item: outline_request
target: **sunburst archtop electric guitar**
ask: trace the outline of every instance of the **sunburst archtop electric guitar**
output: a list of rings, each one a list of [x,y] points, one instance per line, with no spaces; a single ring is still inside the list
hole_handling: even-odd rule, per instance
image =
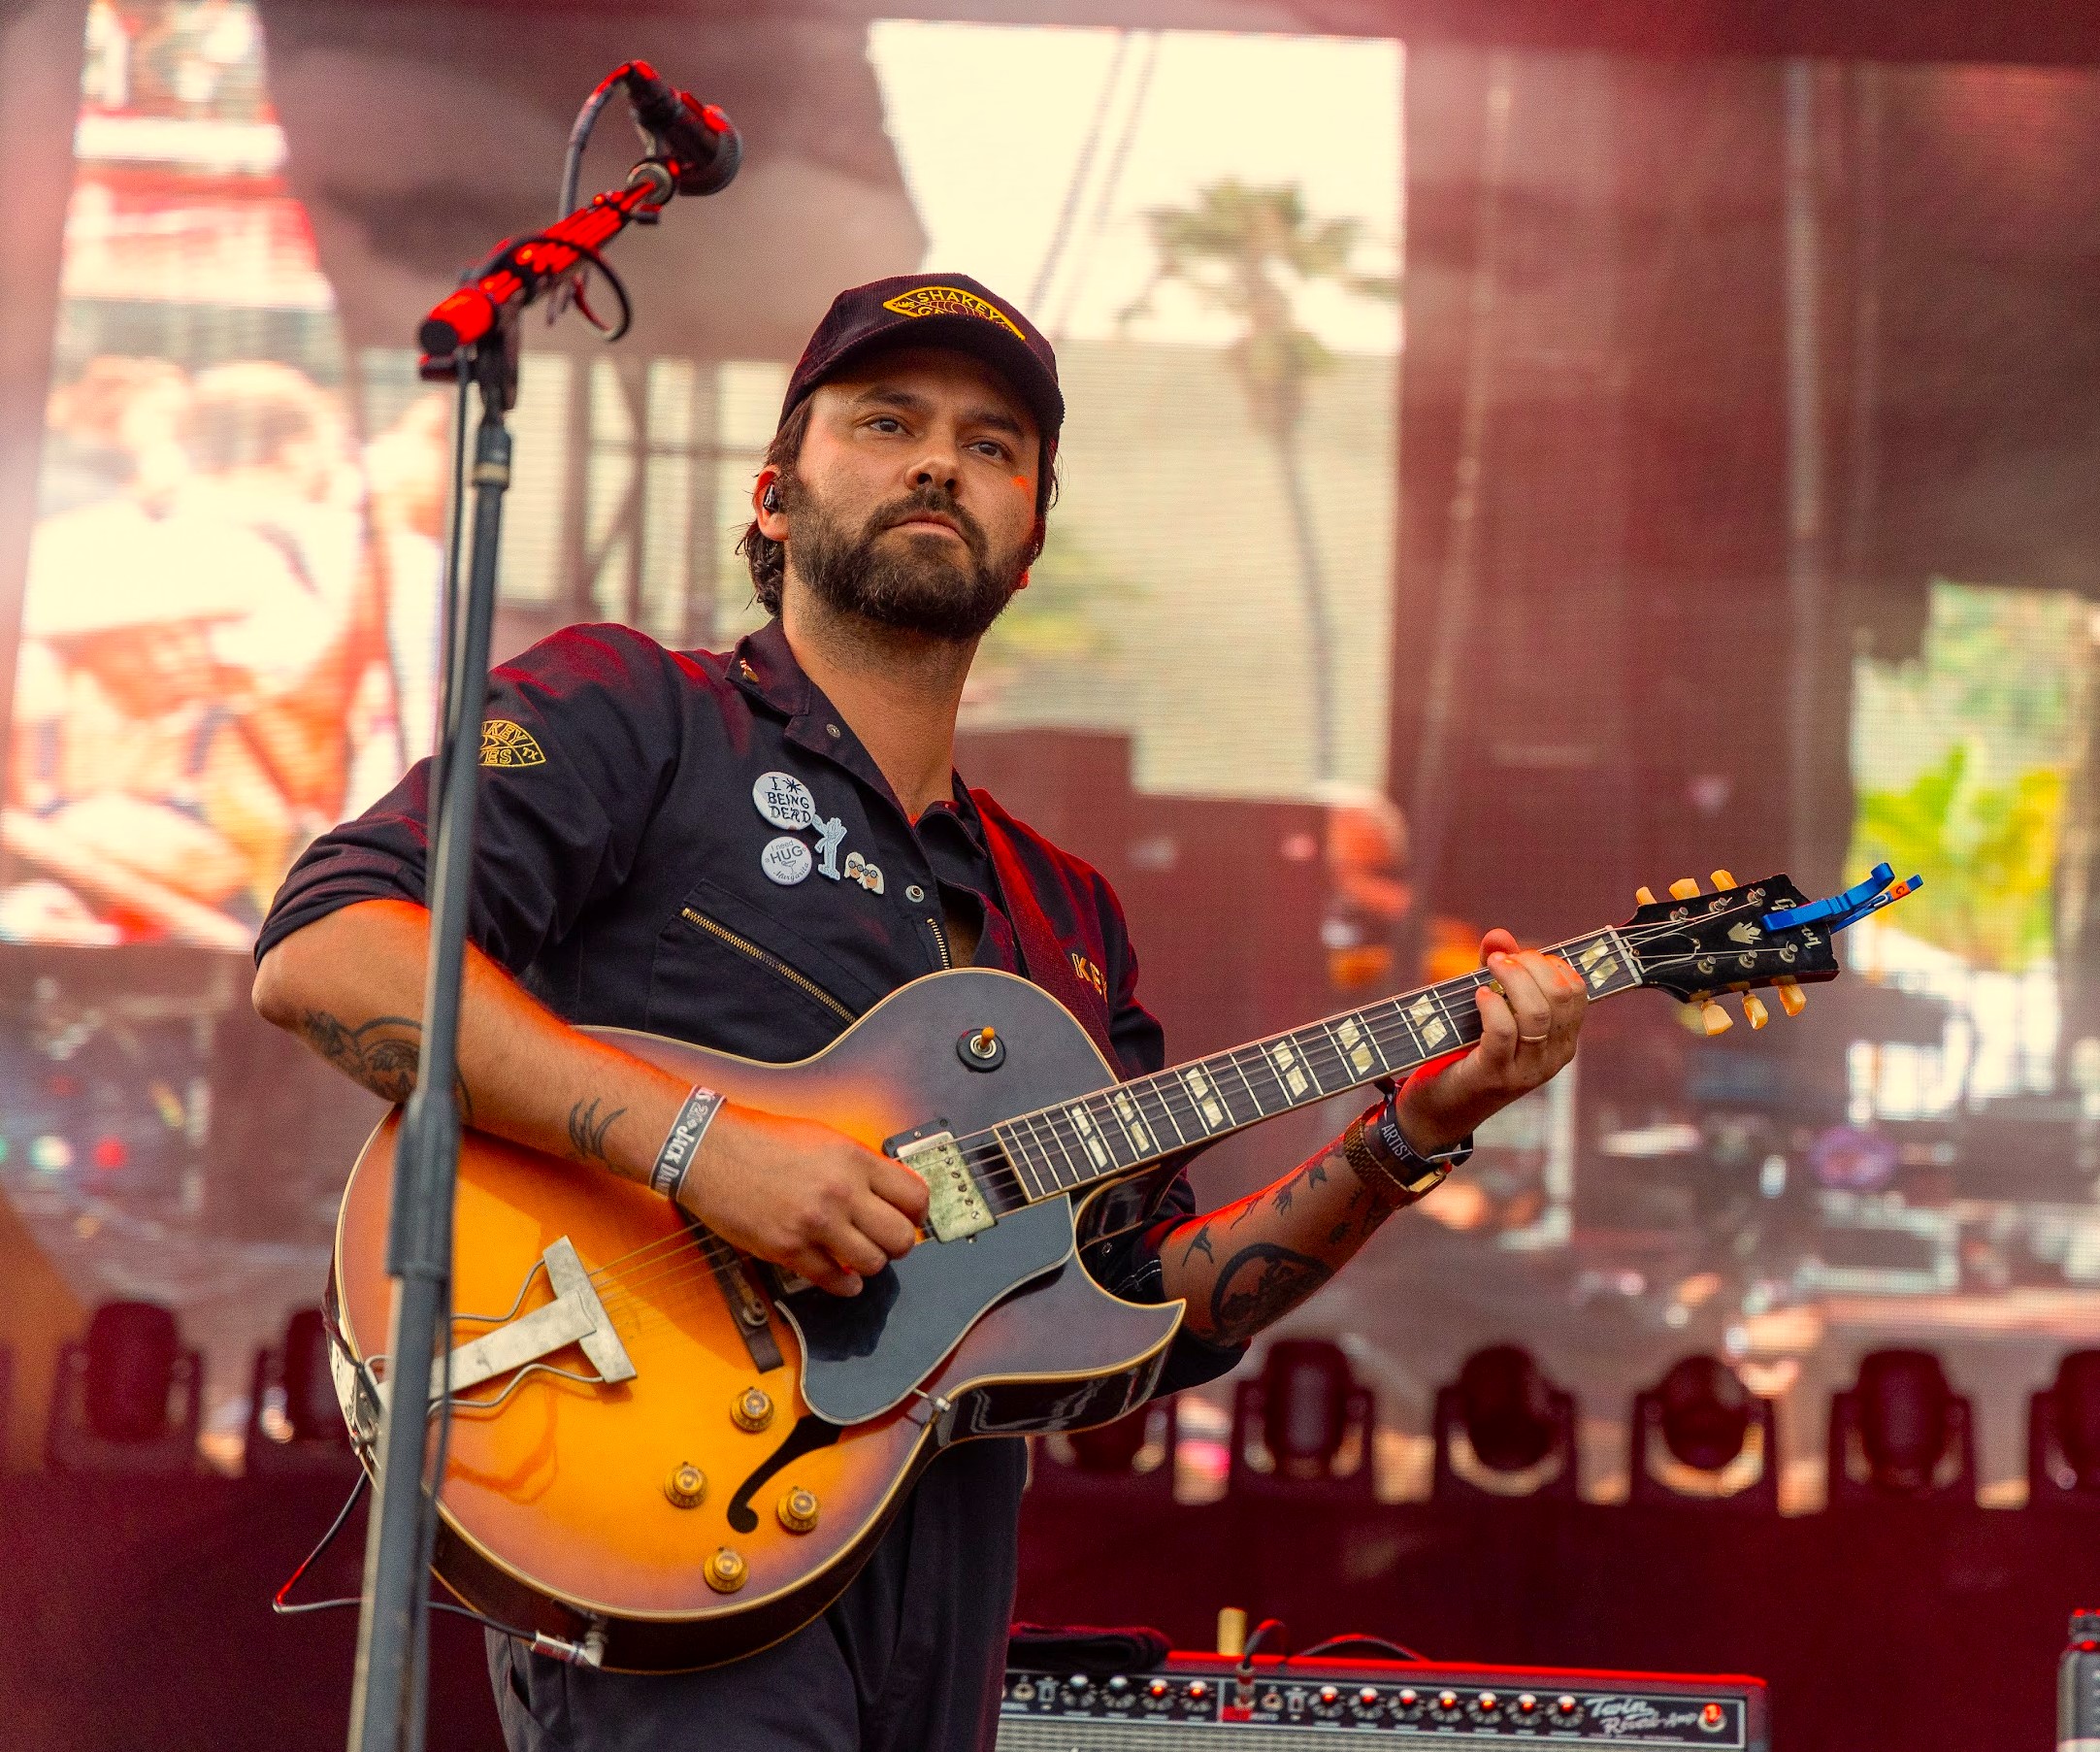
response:
[[[1183,1305],[1133,1306],[1096,1286],[1074,1247],[1142,1221],[1163,1165],[1200,1142],[1448,1054],[1479,1038],[1475,973],[1132,1081],[1117,1082],[1080,1023],[1037,986],[1002,973],[958,969],[902,986],[809,1060],[770,1066],[634,1032],[602,1031],[626,1048],[749,1106],[820,1120],[907,1162],[934,1189],[928,1238],[850,1299],[835,1298],[740,1255],[645,1188],[470,1132],[461,1150],[455,1246],[450,1410],[436,1571],[459,1598],[567,1657],[630,1670],[671,1670],[730,1661],[784,1637],[822,1611],[855,1574],[919,1471],[944,1445],[973,1437],[1082,1428],[1123,1415],[1151,1393]],[[1621,924],[1556,944],[1596,999],[1649,985],[1698,1007],[1716,1033],[1721,996],[1739,992],[1753,1027],[1766,1020],[1759,987],[1798,1010],[1802,985],[1837,976],[1833,933],[1907,891],[1884,867],[1855,890],[1811,904],[1782,876],[1744,885],[1717,871],[1712,894],[1684,881]],[[398,1115],[381,1124],[355,1166],[340,1213],[331,1294],[340,1333],[335,1381],[361,1458],[375,1458],[391,1287],[383,1264]]]

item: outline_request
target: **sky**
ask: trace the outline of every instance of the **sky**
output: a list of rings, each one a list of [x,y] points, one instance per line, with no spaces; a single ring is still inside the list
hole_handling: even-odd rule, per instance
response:
[[[1155,257],[1143,215],[1153,206],[1189,204],[1203,185],[1233,176],[1250,184],[1297,183],[1314,218],[1357,217],[1364,243],[1352,266],[1361,274],[1395,275],[1402,222],[1400,102],[1402,48],[1396,41],[877,20],[868,49],[904,177],[931,243],[922,268],[965,271],[1022,308],[1055,339],[1110,337],[1150,278]],[[1297,297],[1298,318],[1335,351],[1392,354],[1400,345],[1397,306],[1315,283]],[[1234,339],[1234,323],[1179,286],[1165,286],[1127,333],[1148,341],[1216,346]]]

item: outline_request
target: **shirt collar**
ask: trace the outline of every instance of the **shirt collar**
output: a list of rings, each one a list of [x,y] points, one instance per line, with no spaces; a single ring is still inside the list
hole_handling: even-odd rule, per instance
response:
[[[745,693],[789,719],[787,738],[801,746],[834,760],[886,797],[902,812],[883,776],[848,724],[802,668],[786,639],[781,621],[775,616],[736,644],[729,664],[730,678]],[[982,848],[982,831],[975,806],[960,774],[950,774],[955,811],[970,838]]]

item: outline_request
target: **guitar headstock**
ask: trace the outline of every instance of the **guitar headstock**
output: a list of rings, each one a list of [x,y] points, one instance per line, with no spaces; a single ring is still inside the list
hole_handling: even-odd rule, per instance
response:
[[[1740,885],[1725,869],[1712,872],[1713,892],[1703,892],[1695,877],[1673,882],[1667,899],[1657,900],[1646,887],[1637,891],[1638,910],[1618,931],[1639,981],[1697,1007],[1708,1034],[1719,1034],[1733,1024],[1716,1000],[1729,992],[1742,994],[1744,1011],[1753,1028],[1762,1028],[1770,1015],[1755,991],[1775,987],[1786,1013],[1797,1015],[1807,1003],[1801,985],[1833,979],[1841,971],[1832,941],[1837,931],[1920,886],[1919,876],[1898,884],[1884,865],[1866,881],[1825,901],[1811,902],[1783,875]]]

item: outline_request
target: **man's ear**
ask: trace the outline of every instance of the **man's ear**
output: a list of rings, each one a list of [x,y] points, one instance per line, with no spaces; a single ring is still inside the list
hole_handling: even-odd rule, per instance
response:
[[[761,471],[754,483],[752,498],[753,511],[760,533],[775,543],[785,541],[788,528],[787,519],[781,508],[778,486],[781,470],[769,467]]]

